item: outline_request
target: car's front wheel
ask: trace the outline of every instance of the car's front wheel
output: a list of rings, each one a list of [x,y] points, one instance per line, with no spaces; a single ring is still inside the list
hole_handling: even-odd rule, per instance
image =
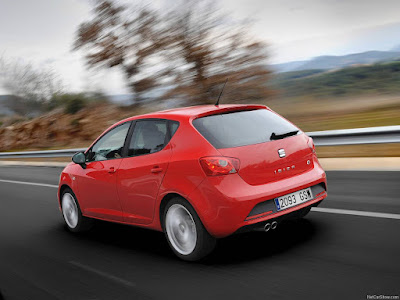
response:
[[[193,208],[188,202],[181,198],[177,197],[170,200],[164,211],[164,223],[163,225],[167,240],[171,248],[176,255],[182,259],[189,261],[194,261],[202,259],[210,253],[214,248],[216,243],[216,239],[210,235],[204,227],[199,217]]]
[[[91,228],[93,224],[93,220],[89,218],[84,217],[81,212],[78,202],[75,195],[71,189],[68,188],[63,191],[61,198],[61,204],[62,214],[65,222],[69,230],[73,232],[80,232],[85,231]]]

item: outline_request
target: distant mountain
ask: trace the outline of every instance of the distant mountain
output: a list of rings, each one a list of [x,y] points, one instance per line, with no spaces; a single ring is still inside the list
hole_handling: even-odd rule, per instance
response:
[[[133,98],[134,98],[133,94],[118,94],[116,95],[108,95],[109,100],[113,103],[123,106],[127,106],[132,104],[133,102]]]
[[[10,96],[8,95],[0,95],[0,116],[3,115],[11,115],[14,113],[7,107],[6,102],[7,101],[8,101]]]
[[[400,95],[400,61],[387,62],[368,65],[348,67],[332,71],[320,70],[304,70],[274,74],[270,83],[273,89],[280,91],[281,95],[292,97],[304,97],[302,96],[323,98],[330,97],[357,96],[369,94],[370,95]]]
[[[135,103],[135,98],[134,94],[109,94],[107,96],[112,103],[123,106],[127,106],[131,105]],[[141,96],[148,101],[155,101],[164,94],[172,88],[175,86],[164,86],[162,87],[158,87],[151,90],[142,94]]]
[[[279,72],[289,72],[297,70],[303,65],[307,63],[309,61],[305,60],[303,61],[295,61],[284,63],[271,65],[271,67],[274,71]]]
[[[396,52],[400,52],[400,45],[397,45],[397,46],[391,49],[391,51]]]
[[[373,64],[379,62],[400,60],[400,48],[399,51],[371,51],[360,53],[351,54],[342,56],[319,56],[307,61],[297,61],[279,64],[272,65],[271,67],[277,72],[301,71],[302,70],[318,69],[323,70],[338,69],[350,66],[359,65],[366,65]]]

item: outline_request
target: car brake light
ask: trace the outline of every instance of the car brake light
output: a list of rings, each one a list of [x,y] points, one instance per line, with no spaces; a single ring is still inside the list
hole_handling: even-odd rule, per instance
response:
[[[200,163],[207,176],[229,175],[227,174],[230,174],[237,173],[239,169],[240,163],[239,159],[235,158],[227,157],[203,157],[205,158],[200,158]]]
[[[310,149],[311,149],[313,153],[316,153],[316,151],[314,143],[312,138],[310,136],[308,140],[308,145]]]

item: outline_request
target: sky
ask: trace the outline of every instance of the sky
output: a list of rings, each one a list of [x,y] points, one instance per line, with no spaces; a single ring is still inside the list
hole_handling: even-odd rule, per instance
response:
[[[400,0],[394,0],[244,0],[220,0],[220,9],[239,19],[247,18],[253,21],[252,34],[269,45],[270,64],[307,59],[321,55],[340,55],[371,50],[387,50],[400,45]],[[75,33],[79,24],[90,17],[89,0],[0,0],[0,56],[22,59],[33,63],[38,66],[50,67],[59,73],[67,89],[72,91],[97,90],[112,94],[128,93],[122,76],[117,70],[88,70],[81,53],[71,51]],[[156,0],[166,6],[173,0]],[[0,94],[8,93],[0,85]]]

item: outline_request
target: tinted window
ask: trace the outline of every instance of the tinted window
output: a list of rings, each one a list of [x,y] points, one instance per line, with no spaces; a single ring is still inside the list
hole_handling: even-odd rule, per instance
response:
[[[266,109],[258,109],[260,110],[243,111],[225,114],[213,115],[196,119],[192,122],[195,127],[215,148],[228,148],[248,145],[266,142],[271,140],[271,134],[282,135],[289,132],[298,131],[298,128],[276,114]]]
[[[177,130],[179,126],[179,122],[174,121],[170,121],[170,125],[171,137],[174,135]]]
[[[117,158],[122,158],[122,152],[126,137],[131,123],[128,122],[120,125],[106,133],[103,137],[100,138],[88,153],[87,157],[87,161],[98,161]]]
[[[167,132],[167,122],[164,120],[144,120],[136,122],[134,130],[128,149],[128,156],[134,156],[146,154],[154,153],[163,149],[165,144]]]

